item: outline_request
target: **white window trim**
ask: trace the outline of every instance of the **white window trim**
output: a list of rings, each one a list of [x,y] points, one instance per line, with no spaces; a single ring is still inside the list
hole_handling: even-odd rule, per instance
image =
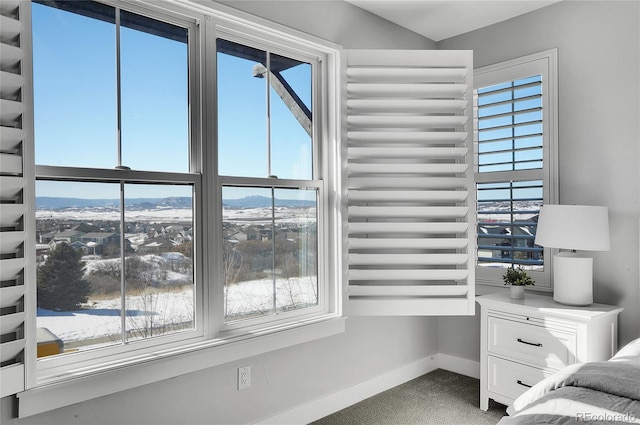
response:
[[[343,151],[340,141],[341,47],[334,44],[222,5],[170,0],[160,6],[160,2],[126,0],[129,4],[195,18],[200,26],[199,42],[203,45],[199,59],[199,71],[215,51],[215,24],[261,35],[271,42],[277,42],[290,51],[293,46],[321,53],[325,60],[321,65],[325,74],[318,97],[325,117],[322,121],[323,147],[325,151],[321,174],[327,181],[322,201],[328,205],[325,221],[328,245],[340,249],[329,249],[326,260],[329,264],[326,279],[334,288],[327,298],[327,310],[312,317],[300,317],[284,323],[270,323],[250,333],[220,336],[220,330],[205,318],[202,340],[190,343],[184,341],[146,351],[138,355],[116,358],[115,361],[84,367],[80,364],[73,370],[65,371],[64,376],[50,376],[47,382],[39,382],[36,373],[35,342],[32,337],[28,343],[30,356],[27,360],[27,390],[18,394],[19,402],[18,417],[24,417],[203,369],[344,332],[345,322],[342,299],[344,290],[342,283],[345,277],[342,252],[346,252],[342,235],[344,204]],[[214,140],[215,128],[214,120],[196,117],[196,132],[200,132],[204,144],[210,146]],[[209,80],[203,84],[198,100],[204,106],[203,110],[212,110],[213,105],[207,105],[208,99],[214,99],[215,83]],[[201,213],[213,218],[213,222],[221,221],[219,210],[210,196]],[[214,168],[205,170],[202,176],[204,187],[215,188],[216,172]],[[209,301],[216,296],[214,288],[203,285],[203,299]],[[220,237],[211,229],[201,236],[208,245]],[[206,276],[209,272],[205,266],[215,264],[213,250],[209,249],[202,274]],[[214,150],[204,148],[203,160],[216,164]],[[35,335],[36,322],[34,316],[29,322],[28,335]],[[28,295],[34,300],[29,307],[35,307],[35,285],[32,284]],[[27,165],[33,176],[33,163]]]
[[[552,49],[484,67],[474,69],[474,84],[475,88],[488,86],[537,74],[543,74],[543,156],[544,164],[543,175],[544,195],[543,204],[556,204],[559,200],[558,159],[558,94],[557,49]],[[537,284],[530,289],[540,291],[551,292],[553,267],[552,263],[553,251],[548,248],[544,248],[544,272],[529,272]],[[502,275],[505,269],[476,266],[476,283],[494,286],[504,286]],[[489,182],[492,180],[483,178],[482,174],[475,172],[475,182]]]

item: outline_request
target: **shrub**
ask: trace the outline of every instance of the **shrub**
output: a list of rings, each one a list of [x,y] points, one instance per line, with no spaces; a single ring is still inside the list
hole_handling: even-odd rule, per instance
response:
[[[55,249],[51,251],[44,264],[37,269],[37,303],[40,308],[59,311],[69,311],[77,309],[79,304],[86,302],[90,293],[90,283],[83,278],[85,264],[81,261],[82,253],[74,249],[66,243],[61,243]]]

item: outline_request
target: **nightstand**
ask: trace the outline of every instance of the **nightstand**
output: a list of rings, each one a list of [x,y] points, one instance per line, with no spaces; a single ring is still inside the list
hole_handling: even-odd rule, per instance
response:
[[[524,299],[511,299],[508,293],[496,293],[475,298],[481,307],[481,366],[480,409],[487,411],[490,398],[507,406],[531,386],[566,366],[575,363],[607,360],[617,351],[617,316],[624,308],[609,305],[597,304],[581,307],[568,306],[557,303],[549,296],[527,293]]]

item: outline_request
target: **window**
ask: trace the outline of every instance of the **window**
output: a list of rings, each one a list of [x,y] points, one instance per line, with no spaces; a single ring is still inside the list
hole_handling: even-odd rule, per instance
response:
[[[531,272],[539,287],[549,287],[549,260],[543,248],[534,244],[538,213],[543,204],[557,202],[556,153],[556,80],[555,73],[556,51],[547,51],[539,54],[476,70],[474,78],[475,160],[475,173],[478,223],[477,228],[477,277],[480,282],[502,284],[500,277],[506,267],[521,267]]]
[[[313,311],[322,303],[319,294],[318,263],[320,222],[318,217],[323,197],[323,184],[315,162],[317,149],[314,145],[313,106],[313,70],[319,66],[310,59],[298,59],[218,37],[217,42],[218,100],[218,170],[220,177],[223,210],[224,296],[224,317],[228,325],[254,318],[275,317],[284,313]]]
[[[197,302],[200,283],[196,281],[194,268],[201,244],[195,227],[200,180],[197,162],[191,161],[190,148],[197,149],[197,141],[190,138],[189,91],[189,28],[103,4],[87,2],[58,2],[54,5],[46,3],[32,4],[35,152],[36,171],[37,317],[38,332],[56,341],[57,348],[38,352],[40,373],[69,362],[64,355],[73,354],[77,357],[102,357],[104,349],[127,350],[132,343],[173,335],[192,337],[196,327]]]
[[[173,376],[174,370],[194,370],[342,331],[340,299],[342,243],[339,218],[340,150],[328,141],[338,140],[338,47],[266,26],[259,26],[195,4],[188,8],[157,2],[36,1],[31,4],[34,116],[33,154],[25,149],[25,161],[34,178],[35,233],[25,247],[33,246],[35,287],[32,335],[38,334],[39,348],[32,339],[25,351],[27,389],[53,383],[58,395],[55,401],[46,398],[46,390],[20,393],[21,417],[122,389],[122,381],[134,386]],[[120,377],[118,386],[97,377],[96,371],[107,371]],[[159,375],[150,361],[177,362]],[[210,350],[211,354],[194,363],[183,356]],[[243,340],[231,355],[216,351]],[[77,385],[54,385],[72,377]],[[139,366],[124,370],[122,364]]]

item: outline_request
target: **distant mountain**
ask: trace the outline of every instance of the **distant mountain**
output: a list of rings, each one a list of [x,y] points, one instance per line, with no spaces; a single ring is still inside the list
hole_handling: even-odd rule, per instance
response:
[[[157,206],[165,207],[178,208],[189,208],[193,205],[193,201],[191,197],[168,197],[170,198],[165,198],[161,200],[156,203]]]
[[[53,210],[73,208],[119,208],[119,200],[115,199],[94,199],[72,198],[42,197],[36,197],[36,209],[48,209]],[[176,208],[190,208],[193,200],[189,197],[169,197],[167,198],[146,198],[126,199],[127,206],[137,209]],[[223,205],[232,208],[262,208],[271,206],[271,198],[262,196],[249,196],[244,198],[223,200]],[[315,201],[275,199],[275,206],[280,207],[309,207],[315,205]]]
[[[271,207],[272,203],[272,198],[255,195],[237,199],[227,199],[223,200],[223,205],[227,207],[236,208],[260,208]],[[275,207],[306,207],[315,206],[315,201],[281,199],[275,198]]]
[[[109,199],[93,199],[71,198],[43,197],[36,197],[35,204],[36,209],[54,209],[77,208],[97,208],[101,207],[112,208],[119,206],[119,200]]]

